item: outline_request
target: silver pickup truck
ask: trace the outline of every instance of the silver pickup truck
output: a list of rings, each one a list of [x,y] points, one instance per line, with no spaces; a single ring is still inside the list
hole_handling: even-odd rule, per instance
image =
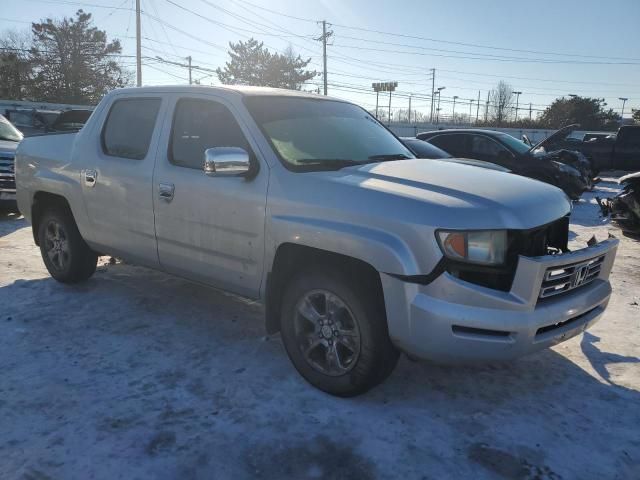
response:
[[[561,189],[509,173],[446,161],[416,159],[399,140],[365,110],[346,101],[297,92],[249,87],[193,87],[156,87],[116,90],[104,98],[80,133],[24,139],[17,152],[18,206],[30,223],[46,267],[54,279],[69,283],[87,280],[95,270],[98,255],[107,254],[264,302],[267,332],[280,332],[291,362],[307,381],[326,392],[343,396],[359,394],[384,380],[395,367],[400,350],[411,356],[445,362],[472,362],[511,359],[566,340],[590,327],[604,312],[612,292],[608,279],[619,241],[611,238],[570,253],[568,245],[570,203]]]

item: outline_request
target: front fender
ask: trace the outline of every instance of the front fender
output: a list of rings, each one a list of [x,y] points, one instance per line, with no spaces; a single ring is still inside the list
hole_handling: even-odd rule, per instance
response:
[[[403,275],[416,275],[420,273],[416,259],[407,244],[399,237],[388,232],[368,227],[321,219],[298,216],[278,215],[271,218],[268,240],[271,244],[268,253],[267,265],[272,265],[274,256],[278,246],[284,243],[289,243],[316,248],[322,250],[344,255],[366,262],[379,272]]]

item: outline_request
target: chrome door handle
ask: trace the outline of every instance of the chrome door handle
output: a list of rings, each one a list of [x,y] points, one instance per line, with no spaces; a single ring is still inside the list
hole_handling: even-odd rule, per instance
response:
[[[84,173],[84,182],[86,186],[90,187],[94,187],[97,181],[97,172],[98,171],[90,169],[92,170],[85,170]]]
[[[169,202],[173,199],[174,195],[174,191],[175,189],[174,184],[166,183],[160,183],[159,186],[159,197],[164,200],[168,202]]]

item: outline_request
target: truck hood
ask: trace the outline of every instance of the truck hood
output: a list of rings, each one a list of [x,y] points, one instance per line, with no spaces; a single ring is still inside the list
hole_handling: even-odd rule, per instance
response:
[[[338,175],[331,177],[334,181],[385,194],[388,198],[371,202],[368,207],[390,210],[384,214],[400,217],[411,215],[405,210],[412,210],[413,216],[432,221],[437,218],[441,228],[491,228],[528,229],[549,223],[569,213],[571,208],[570,202],[562,190],[548,184],[513,174],[449,161],[410,159],[363,165],[339,170]]]
[[[536,144],[531,147],[529,151],[532,152],[542,147],[549,145],[554,141],[566,138],[568,135],[580,127],[580,124],[571,124],[560,129],[555,132],[548,137]]]

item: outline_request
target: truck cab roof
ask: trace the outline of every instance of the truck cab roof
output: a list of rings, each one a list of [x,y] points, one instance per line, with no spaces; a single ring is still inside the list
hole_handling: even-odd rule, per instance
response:
[[[114,90],[110,93],[114,95],[125,94],[152,93],[201,93],[227,93],[237,94],[244,97],[267,96],[271,97],[275,96],[282,97],[296,97],[320,100],[330,100],[350,103],[342,99],[308,92],[280,88],[237,85],[205,86],[199,85],[169,85],[165,86],[153,86],[131,87]]]

